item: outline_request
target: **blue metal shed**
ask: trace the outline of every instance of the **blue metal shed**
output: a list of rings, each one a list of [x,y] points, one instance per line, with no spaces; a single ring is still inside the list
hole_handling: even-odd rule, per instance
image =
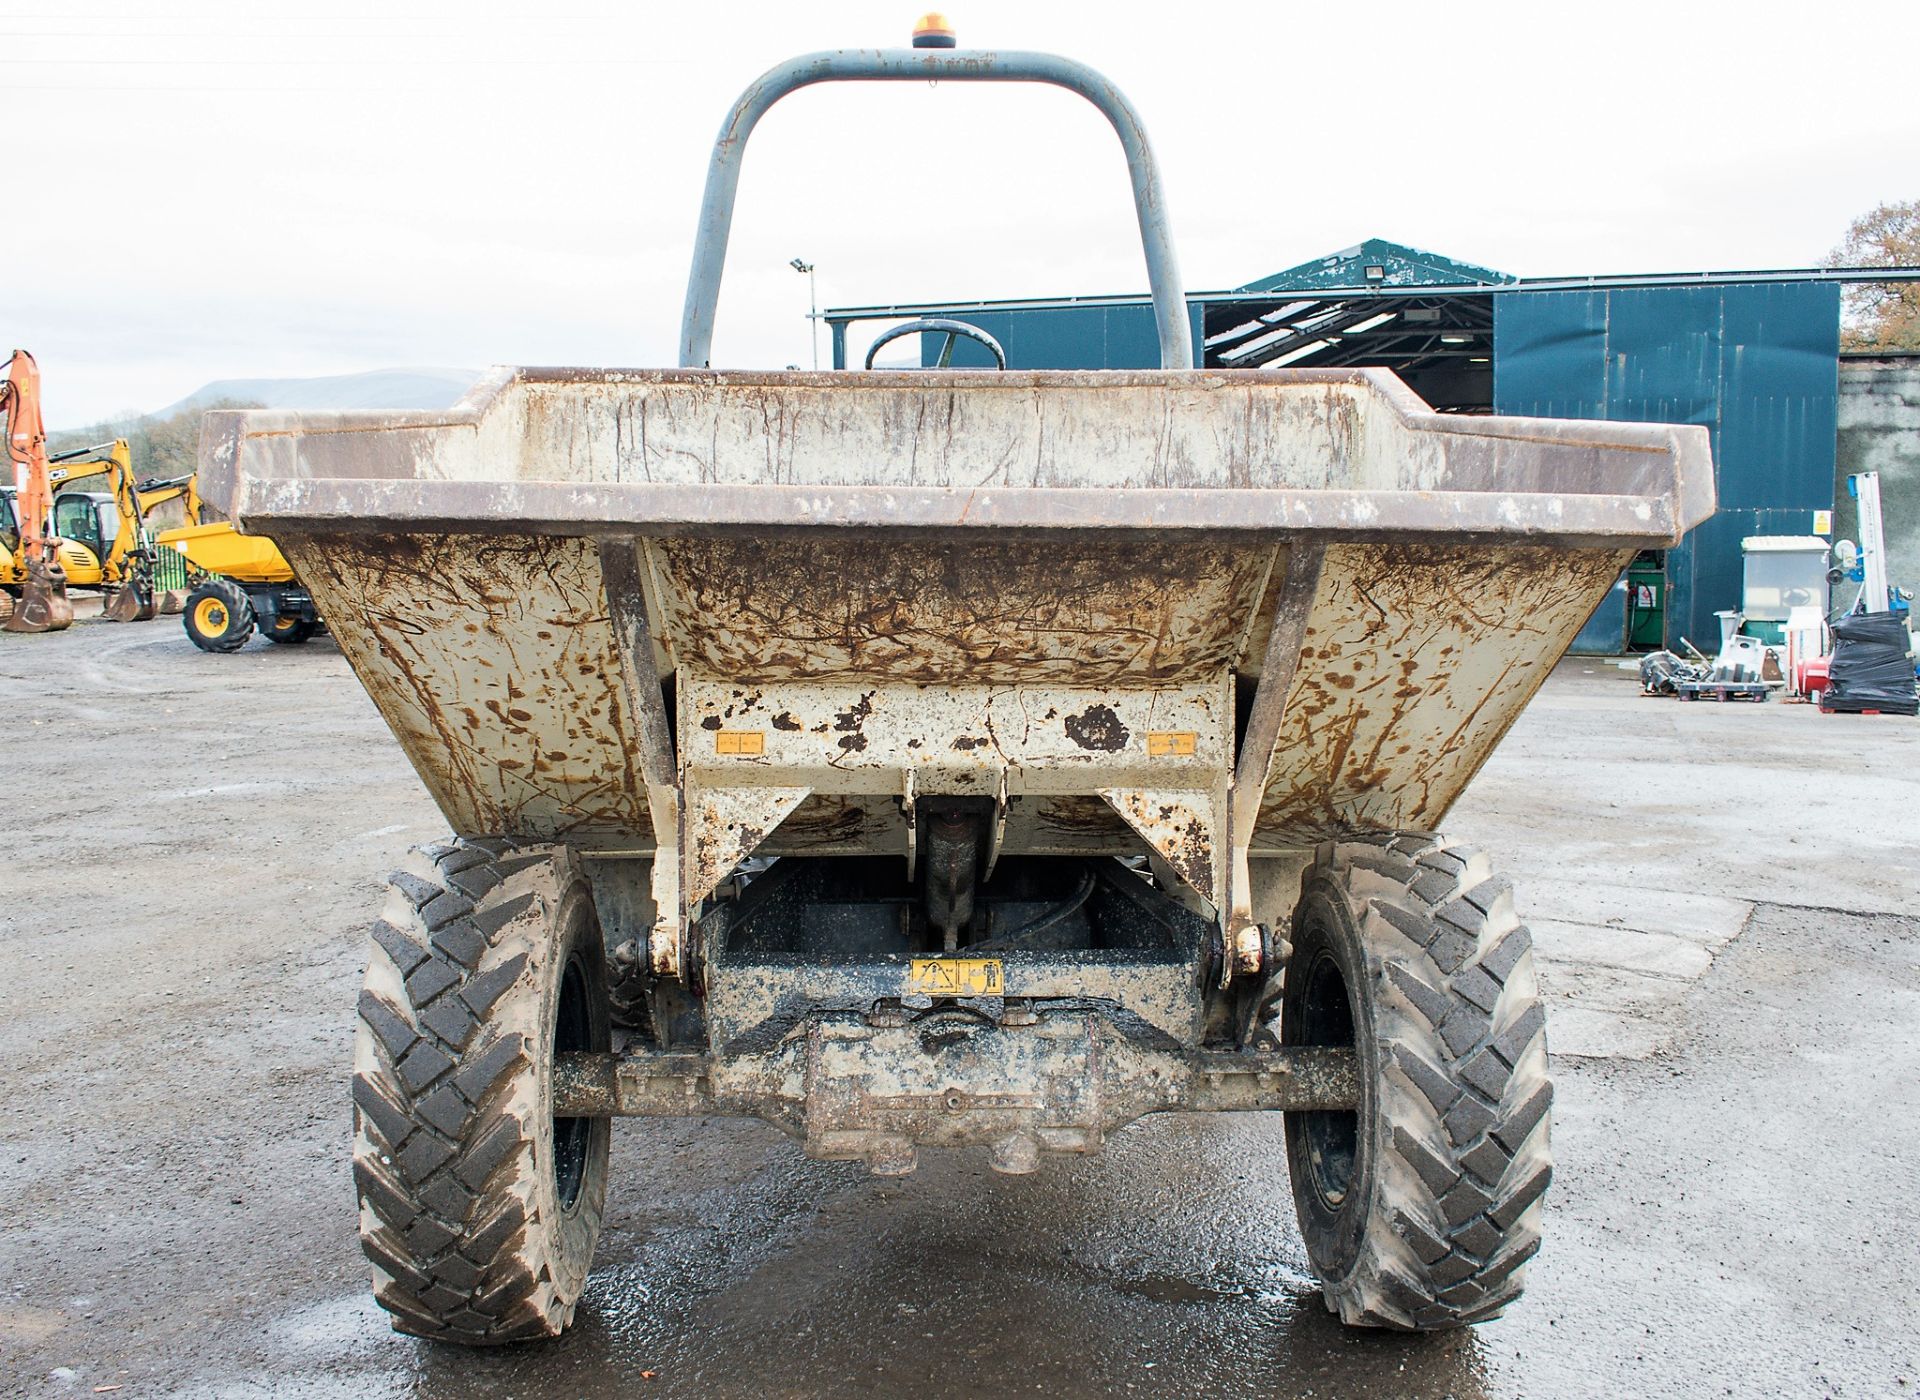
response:
[[[1802,282],[1518,292],[1494,299],[1494,412],[1508,414],[1697,424],[1710,429],[1721,509],[1666,556],[1668,644],[1684,635],[1709,652],[1719,641],[1715,611],[1741,606],[1742,538],[1762,534],[1810,534],[1815,514],[1832,508],[1837,425],[1839,286],[1834,283]],[[1574,649],[1608,654],[1625,650],[1627,619],[1622,596],[1616,593],[1584,630]]]

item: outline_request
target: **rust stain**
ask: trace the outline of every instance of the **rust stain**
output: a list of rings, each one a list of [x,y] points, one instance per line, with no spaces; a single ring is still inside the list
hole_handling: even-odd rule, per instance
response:
[[[873,711],[873,697],[876,692],[868,690],[849,710],[834,715],[833,726],[836,731],[858,731]],[[842,747],[848,747],[843,740]]]
[[[334,627],[336,638],[434,797],[457,830],[546,838],[587,839],[598,833],[630,843],[652,841],[645,797],[629,773],[626,757],[633,723],[619,690],[617,649],[606,614],[593,542],[552,537],[415,534],[355,535],[349,542],[292,532],[275,536]]]
[[[1128,830],[1125,824],[1106,801],[1098,797],[1064,796],[1043,800],[1037,805],[1036,820],[1047,828],[1068,836],[1107,836]]]
[[[676,653],[706,674],[763,684],[838,676],[939,685],[959,679],[996,684],[1064,683],[1084,686],[1196,680],[1235,659],[1247,615],[1257,606],[1276,546],[1196,542],[1130,531],[1123,549],[1107,538],[1072,542],[992,539],[965,542],[861,530],[841,536],[673,537],[651,540]]]
[[[1314,622],[1288,698],[1273,774],[1263,800],[1254,844],[1283,849],[1362,829],[1430,829],[1437,825],[1560,656],[1565,639],[1610,587],[1627,555],[1615,550],[1573,551],[1542,546],[1344,545],[1330,550]]]
[[[837,796],[816,794],[806,799],[779,827],[776,836],[783,848],[839,845],[866,842],[881,834],[886,828],[873,821],[871,815],[859,801]]]
[[[695,838],[693,858],[694,888],[711,890],[730,872],[736,862],[733,853],[739,851],[751,851],[758,846],[764,834],[760,827],[733,824],[724,829],[728,834],[725,839],[709,829]],[[714,815],[710,809],[707,820],[712,821]]]

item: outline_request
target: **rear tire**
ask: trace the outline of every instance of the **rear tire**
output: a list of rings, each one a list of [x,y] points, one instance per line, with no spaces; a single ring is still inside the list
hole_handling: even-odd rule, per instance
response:
[[[297,616],[279,615],[272,625],[262,629],[262,634],[270,642],[286,645],[295,645],[305,643],[319,630],[318,622]]]
[[[230,653],[243,647],[255,629],[255,615],[245,590],[231,580],[220,577],[208,577],[190,592],[183,614],[183,622],[188,636],[198,648],[211,653]]]
[[[1550,1178],[1550,1103],[1544,1020],[1527,929],[1518,922],[1508,882],[1494,877],[1485,856],[1424,834],[1322,846],[1304,877],[1282,997],[1281,1034],[1288,1045],[1351,1045],[1358,1053],[1362,1100],[1357,1111],[1287,1114],[1288,1165],[1303,1237],[1329,1308],[1348,1324],[1425,1331],[1494,1318],[1523,1291],[1525,1262],[1538,1250],[1543,1194]]]
[[[355,1047],[355,1176],[359,1191],[362,1245],[374,1267],[374,1293],[398,1331],[474,1346],[558,1336],[572,1320],[601,1226],[607,1184],[610,1120],[554,1118],[551,1081],[555,1053],[610,1049],[604,954],[587,878],[577,857],[566,848],[463,840],[417,849],[392,877],[382,918],[376,922]]]

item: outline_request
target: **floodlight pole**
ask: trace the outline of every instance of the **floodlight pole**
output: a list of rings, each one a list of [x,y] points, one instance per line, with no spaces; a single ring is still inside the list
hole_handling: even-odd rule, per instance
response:
[[[812,345],[812,367],[816,372],[819,368],[818,323],[817,301],[814,264],[797,257],[790,261],[790,266],[797,271],[805,273],[809,279],[809,309],[810,338]]]

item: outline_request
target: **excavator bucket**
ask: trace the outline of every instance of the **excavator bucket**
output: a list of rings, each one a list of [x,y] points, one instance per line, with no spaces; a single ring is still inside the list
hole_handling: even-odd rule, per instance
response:
[[[156,614],[155,596],[150,588],[144,588],[136,581],[131,581],[112,592],[102,612],[108,621],[127,622],[152,620]]]
[[[149,553],[137,550],[128,557],[127,573],[121,585],[106,596],[103,608],[103,617],[112,622],[150,621],[157,613],[157,595],[154,586],[152,562]]]
[[[70,626],[74,618],[72,602],[67,596],[65,574],[57,563],[29,561],[21,593],[4,625],[6,631],[16,633],[35,633],[62,630]]]

